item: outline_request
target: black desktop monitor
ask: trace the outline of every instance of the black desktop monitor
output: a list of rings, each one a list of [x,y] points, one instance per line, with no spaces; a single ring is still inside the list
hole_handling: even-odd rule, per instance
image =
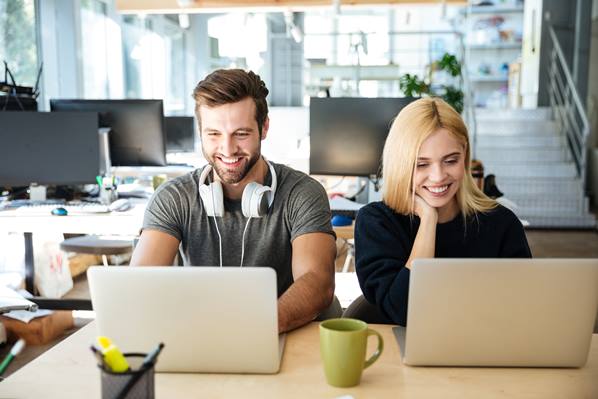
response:
[[[166,137],[166,151],[170,153],[191,152],[195,152],[195,139],[196,135],[194,118],[190,116],[172,116],[164,118]]]
[[[401,109],[415,99],[413,98],[320,98],[312,97],[310,103],[310,174],[357,176],[369,176],[378,174],[381,161],[383,147],[392,122]]]
[[[113,166],[166,166],[165,149],[165,137],[163,125],[163,105],[162,100],[146,100],[138,99],[116,100],[84,100],[80,99],[68,100],[50,100],[51,111],[91,111],[99,113],[99,127],[106,127],[111,129],[109,136],[111,162]]]
[[[85,112],[69,113],[27,112],[8,112],[0,112],[0,186],[5,187],[27,186],[33,183],[44,185],[62,185],[95,183],[100,168],[99,145],[97,126],[97,113]]]

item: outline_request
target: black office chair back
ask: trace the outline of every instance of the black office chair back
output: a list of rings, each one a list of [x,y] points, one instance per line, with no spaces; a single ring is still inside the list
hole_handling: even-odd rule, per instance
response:
[[[367,301],[363,295],[361,295],[353,301],[349,307],[344,312],[342,317],[358,319],[371,324],[396,324],[382,313],[379,308]]]
[[[338,299],[335,295],[331,304],[318,315],[314,321],[323,321],[329,319],[336,318],[340,318],[342,315],[342,308]]]

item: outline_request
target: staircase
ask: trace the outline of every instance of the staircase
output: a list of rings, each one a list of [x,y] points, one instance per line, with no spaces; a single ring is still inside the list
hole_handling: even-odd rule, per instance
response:
[[[540,108],[532,110],[510,110],[476,109],[477,131],[476,157],[484,163],[485,175],[494,174],[498,188],[504,193],[504,197],[518,205],[514,211],[520,219],[526,220],[531,228],[596,228],[596,220],[593,214],[589,213],[589,200],[585,193],[582,181],[578,174],[571,152],[564,136],[559,130],[558,124],[552,117],[551,108]]]

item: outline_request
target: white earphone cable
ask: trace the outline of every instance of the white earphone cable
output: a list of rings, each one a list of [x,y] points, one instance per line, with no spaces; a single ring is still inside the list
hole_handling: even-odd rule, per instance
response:
[[[249,217],[245,226],[242,237],[242,249],[241,256],[240,267],[243,267],[244,253],[244,244],[245,234],[247,230],[249,224],[251,220],[251,217]]]
[[[213,217],[214,222],[219,240],[219,266],[221,267],[223,266],[222,259],[222,241],[218,226],[216,219],[215,200],[213,189],[213,185],[210,185],[210,189],[212,198],[212,209],[214,214]],[[208,218],[209,220],[209,215]]]

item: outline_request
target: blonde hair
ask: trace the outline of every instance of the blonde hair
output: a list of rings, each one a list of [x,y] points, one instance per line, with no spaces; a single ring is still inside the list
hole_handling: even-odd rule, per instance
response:
[[[461,117],[453,108],[440,98],[430,97],[420,99],[411,103],[399,112],[392,125],[384,147],[382,164],[383,180],[382,196],[383,202],[398,213],[408,215],[413,215],[415,206],[415,194],[413,188],[413,178],[418,156],[422,143],[431,135],[439,129],[446,129],[463,145],[465,154],[465,173],[455,197],[464,219],[478,212],[485,212],[496,207],[497,203],[485,195],[475,184],[471,174],[471,155],[467,129]]]

